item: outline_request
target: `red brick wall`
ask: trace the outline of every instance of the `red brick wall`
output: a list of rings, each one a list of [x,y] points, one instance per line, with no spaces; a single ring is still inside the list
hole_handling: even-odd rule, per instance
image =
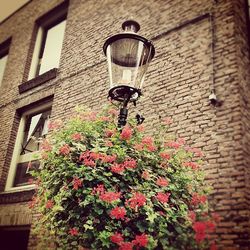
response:
[[[154,41],[156,54],[149,68],[142,97],[138,104],[137,110],[141,111],[146,118],[145,124],[151,132],[157,128],[159,117],[171,116],[174,121],[169,131],[184,138],[194,146],[201,147],[206,156],[204,167],[207,173],[207,181],[214,189],[210,199],[219,213],[223,218],[217,230],[222,249],[250,249],[249,232],[250,228],[249,219],[249,178],[250,174],[249,165],[250,158],[249,151],[249,117],[249,57],[244,0],[228,0],[210,1],[200,0],[188,1],[172,0],[124,1],[113,0],[101,1],[86,1],[74,0],[70,1],[66,30],[58,76],[42,85],[21,94],[18,93],[18,87],[27,74],[27,66],[31,56],[29,52],[34,39],[33,33],[35,20],[61,2],[56,0],[48,1],[34,0],[0,25],[0,43],[12,35],[9,59],[4,77],[3,86],[0,90],[0,183],[4,183],[9,165],[5,160],[10,139],[12,126],[16,110],[45,97],[55,94],[52,113],[54,118],[64,118],[70,115],[73,108],[79,103],[98,109],[101,103],[105,102],[108,89],[108,75],[106,62],[101,48],[106,38],[120,31],[121,22],[133,18],[141,24],[140,34]],[[215,86],[216,94],[223,103],[221,107],[214,107],[209,104],[208,98],[212,84],[211,29],[207,13],[212,11],[214,15],[215,41]],[[35,245],[33,241],[30,250]]]

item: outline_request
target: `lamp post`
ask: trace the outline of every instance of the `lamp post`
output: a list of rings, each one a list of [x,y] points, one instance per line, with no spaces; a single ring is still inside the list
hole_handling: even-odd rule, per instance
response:
[[[121,25],[124,32],[112,36],[105,41],[103,48],[105,54],[107,58],[110,82],[110,89],[108,95],[111,100],[115,100],[121,103],[120,113],[118,119],[118,126],[121,127],[125,125],[128,113],[128,103],[133,101],[134,105],[142,93],[141,91],[147,69],[150,62],[153,58],[155,53],[155,49],[152,43],[145,38],[136,34],[140,29],[140,25],[136,22],[132,20],[128,20]]]

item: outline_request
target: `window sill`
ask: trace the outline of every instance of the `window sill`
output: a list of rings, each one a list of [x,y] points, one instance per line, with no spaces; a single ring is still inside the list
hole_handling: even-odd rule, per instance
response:
[[[28,186],[14,187],[9,189],[5,191],[0,193],[0,204],[18,203],[21,202],[30,201],[35,192],[35,185],[26,185]]]
[[[28,81],[23,83],[22,84],[18,86],[20,94],[29,90],[40,85],[41,85],[46,82],[52,79],[56,78],[57,74],[57,68],[54,68],[50,70]]]

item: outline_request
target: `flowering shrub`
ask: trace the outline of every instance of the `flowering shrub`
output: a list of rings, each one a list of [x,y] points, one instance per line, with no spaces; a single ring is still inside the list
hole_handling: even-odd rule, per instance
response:
[[[152,137],[143,135],[143,126],[131,121],[120,131],[116,126],[116,111],[107,108],[99,113],[80,111],[64,125],[53,126],[49,136],[43,142],[41,151],[42,163],[40,169],[34,173],[37,185],[36,195],[29,206],[36,207],[41,214],[38,226],[45,228],[56,238],[58,246],[64,249],[77,249],[81,248],[96,249],[118,249],[122,250],[143,249],[216,249],[215,242],[210,239],[210,234],[214,231],[217,217],[209,212],[206,195],[208,190],[203,186],[203,175],[200,168],[202,153],[198,150],[185,145],[185,140],[179,139],[174,141],[167,139],[166,130],[171,120],[167,119],[156,136]]]

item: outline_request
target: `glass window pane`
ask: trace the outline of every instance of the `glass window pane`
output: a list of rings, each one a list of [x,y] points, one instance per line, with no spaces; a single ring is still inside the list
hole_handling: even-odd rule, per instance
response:
[[[39,161],[33,161],[31,162],[19,163],[17,164],[16,173],[14,181],[14,187],[16,187],[30,184],[29,181],[32,177],[29,171],[31,170],[38,169],[39,167]]]
[[[6,55],[0,58],[0,85],[1,87],[1,83],[3,78],[5,68],[7,61],[8,55]]]
[[[66,24],[66,20],[65,20],[51,28],[47,31],[47,36],[46,38],[44,50],[41,62],[39,73],[39,75],[50,70],[50,69],[59,67],[60,58],[63,42],[64,32]]]

